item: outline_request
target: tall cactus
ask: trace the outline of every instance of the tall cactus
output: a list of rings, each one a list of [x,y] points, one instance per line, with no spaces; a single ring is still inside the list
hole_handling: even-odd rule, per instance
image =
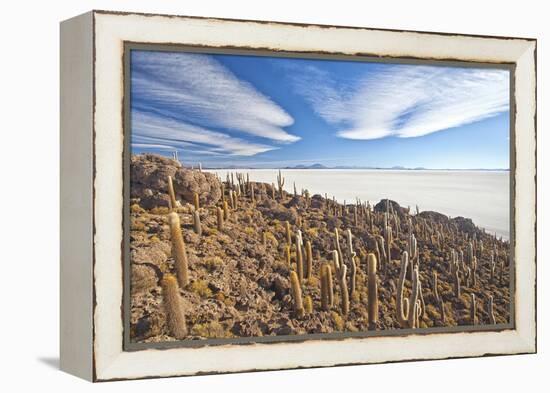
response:
[[[303,244],[301,231],[299,230],[298,229],[295,237],[296,257],[296,264],[297,264],[296,268],[300,282],[302,282],[302,281],[304,277],[304,272],[302,246]]]
[[[313,311],[313,301],[311,296],[310,295],[306,295],[304,299],[304,308],[305,314],[311,314]]]
[[[377,266],[377,261],[375,256],[373,253],[369,253],[367,258],[368,270],[368,310],[369,326],[369,330],[375,330],[377,325],[378,319],[378,299]]]
[[[224,220],[223,215],[224,217],[224,211],[219,207],[216,208],[217,216],[217,227],[218,231],[222,231],[223,229],[223,224]]]
[[[172,210],[176,209],[177,205],[173,183],[173,181],[172,176],[168,176],[168,182],[169,202],[169,206],[170,210]]]
[[[435,299],[438,304],[440,299],[440,298],[438,290],[438,277],[437,272],[438,271],[434,270],[432,272],[432,280],[433,294]]]
[[[285,248],[285,258],[286,264],[290,269],[291,263],[291,249],[290,245],[286,245]]]
[[[385,238],[386,252],[386,256],[387,258],[385,267],[387,268],[387,267],[391,265],[391,247],[393,240],[392,229],[390,225],[385,226],[385,234],[384,232]]]
[[[290,271],[291,292],[294,303],[294,311],[297,317],[300,318],[304,317],[305,312],[303,304],[301,285],[300,287],[300,281],[296,272],[294,271]]]
[[[229,219],[229,209],[227,201],[224,201],[223,204],[223,218],[225,221]]]
[[[163,302],[166,314],[167,322],[170,332],[178,340],[184,339],[187,335],[187,329],[184,311],[182,306],[182,302],[179,293],[179,287],[176,279],[173,275],[167,274],[163,277],[161,284],[163,298]]]
[[[311,278],[312,274],[313,259],[311,242],[309,240],[307,241],[306,242],[306,263],[305,276],[308,280]]]
[[[488,308],[487,310],[489,318],[489,323],[492,325],[496,324],[496,320],[494,315],[493,306],[493,296],[490,295],[488,301]]]
[[[334,298],[332,282],[332,276],[330,264],[324,263],[321,268],[321,296],[322,310],[327,311],[333,306]]]
[[[175,265],[179,286],[185,288],[189,284],[188,269],[188,262],[185,245],[181,231],[180,224],[180,220],[178,214],[173,212],[168,215],[169,221],[173,256],[175,261]]]
[[[335,237],[335,249],[337,253],[337,260],[339,263],[335,267],[337,275],[339,275],[340,271],[340,265],[344,264],[343,260],[343,256],[340,244],[339,233],[338,229],[336,228],[334,229]]]
[[[471,295],[470,310],[470,320],[473,326],[477,324],[476,311],[476,299],[475,294],[472,293]]]
[[[291,237],[291,231],[290,224],[287,220],[285,223],[286,235],[286,241],[289,246],[292,242]]]
[[[195,210],[199,210],[200,206],[199,197],[199,195],[196,191],[194,194],[194,206]]]
[[[196,210],[193,212],[193,216],[194,230],[197,235],[202,236],[202,228],[200,219],[200,215],[198,210]]]
[[[417,266],[413,268],[412,293],[410,298],[404,298],[404,288],[405,278],[409,262],[408,252],[406,251],[402,253],[400,274],[398,283],[396,304],[397,308],[397,319],[402,327],[414,328],[416,324],[418,303],[418,297],[419,275]]]
[[[356,260],[356,254],[353,250],[353,242],[351,230],[348,229],[346,232],[347,244],[347,256],[349,260],[350,272],[350,296],[352,296],[355,291],[356,285],[356,277],[357,271]]]
[[[455,297],[460,298],[461,290],[461,285],[460,278],[458,270],[454,272],[454,291]]]
[[[340,268],[339,283],[340,287],[341,307],[342,313],[344,316],[348,314],[349,310],[349,296],[347,282],[347,266],[343,263]]]
[[[441,321],[444,325],[446,323],[446,319],[444,302],[443,298],[439,298],[439,303],[438,301],[440,316]]]
[[[283,187],[285,183],[285,179],[282,175],[281,172],[280,168],[277,176],[277,180],[280,197],[282,200],[283,196]]]

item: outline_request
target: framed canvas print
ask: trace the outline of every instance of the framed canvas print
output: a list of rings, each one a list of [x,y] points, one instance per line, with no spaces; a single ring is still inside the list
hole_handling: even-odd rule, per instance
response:
[[[113,380],[494,355],[536,352],[536,99],[536,40],[451,34],[94,11],[61,23],[61,368],[91,381]]]

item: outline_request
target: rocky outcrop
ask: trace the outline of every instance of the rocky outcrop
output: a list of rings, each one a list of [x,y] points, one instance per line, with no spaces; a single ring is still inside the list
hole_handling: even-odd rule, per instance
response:
[[[198,193],[201,204],[215,204],[221,197],[221,183],[214,174],[185,168],[178,162],[168,158],[151,154],[132,155],[130,170],[131,186],[130,198],[138,200],[141,207],[148,209],[155,207],[167,207],[169,203],[167,179],[172,175],[176,198],[182,202],[193,203],[194,193]]]

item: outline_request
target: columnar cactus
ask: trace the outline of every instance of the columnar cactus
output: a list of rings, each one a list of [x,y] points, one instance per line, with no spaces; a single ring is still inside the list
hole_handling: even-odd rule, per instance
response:
[[[494,282],[495,278],[495,272],[496,264],[494,258],[494,252],[491,253],[490,264],[490,281],[493,282]]]
[[[234,191],[230,189],[229,192],[229,198],[231,209],[234,210],[235,208],[235,200],[233,196],[234,195]]]
[[[291,231],[290,224],[287,220],[285,223],[286,234],[286,238],[287,244],[291,244],[292,243],[291,236]]]
[[[256,200],[255,202],[255,193],[254,184],[252,183],[250,183],[250,188],[251,200],[252,204],[255,204]]]
[[[343,256],[340,244],[339,233],[338,229],[336,228],[334,229],[335,237],[335,249],[337,252],[337,260],[339,263],[336,267],[335,265],[337,275],[339,275],[340,271],[340,265],[344,264],[343,260]]]
[[[199,212],[200,211],[196,210],[193,213],[193,220],[194,230],[197,235],[201,236],[202,234],[202,229]]]
[[[293,192],[295,198],[297,195],[296,183],[294,181],[293,184]]]
[[[418,291],[419,275],[417,266],[413,268],[412,293],[410,298],[404,298],[404,288],[405,278],[409,262],[408,252],[406,251],[402,253],[400,274],[398,283],[396,304],[397,308],[397,320],[403,328],[414,328],[416,324],[418,303]]]
[[[476,311],[476,299],[475,294],[472,293],[471,295],[470,310],[470,320],[472,325],[476,325],[477,324]]]
[[[310,295],[306,295],[304,299],[304,306],[305,314],[311,314],[313,311],[313,301],[311,296]]]
[[[200,206],[199,197],[199,195],[196,191],[194,194],[194,206],[195,210],[199,210]]]
[[[467,249],[467,258],[466,262],[470,265],[472,265],[473,260],[474,256],[474,249],[472,241],[471,240],[468,244]]]
[[[300,281],[296,272],[291,270],[290,274],[291,292],[294,303],[294,311],[297,317],[300,318],[304,317],[305,312],[303,304],[301,285],[300,287]]]
[[[392,229],[390,225],[385,226],[385,234],[384,232],[385,237],[386,253],[387,260],[386,261],[386,269],[391,263],[391,247],[393,240]]]
[[[494,315],[493,306],[493,296],[489,296],[488,303],[488,308],[487,310],[489,318],[489,323],[492,325],[496,324],[496,320]]]
[[[454,272],[454,291],[455,297],[460,298],[461,288],[460,278],[458,270]]]
[[[168,176],[168,182],[169,202],[169,206],[170,210],[172,210],[176,209],[177,205],[173,183],[172,176]]]
[[[285,258],[286,264],[290,269],[291,263],[291,249],[290,245],[286,245],[285,248]]]
[[[281,172],[280,168],[277,176],[277,180],[279,192],[281,199],[283,198],[283,187],[285,183],[285,179],[282,175]]]
[[[311,242],[309,241],[310,240],[306,241],[306,264],[305,275],[306,279],[310,279],[312,275],[312,269],[313,259]]]
[[[302,246],[303,244],[301,231],[299,230],[298,229],[295,237],[296,259],[296,269],[301,283],[304,277],[303,260]]]
[[[181,288],[185,288],[189,284],[188,269],[188,262],[185,245],[181,231],[180,224],[180,220],[178,214],[173,212],[168,215],[169,220],[172,248],[172,252],[174,259],[178,282]]]
[[[444,325],[446,323],[446,319],[444,302],[443,298],[439,298],[439,303],[438,301],[440,316],[441,321]]]
[[[232,195],[233,197],[233,203],[234,209],[237,209],[238,205],[238,194],[235,192],[234,191]]]
[[[217,212],[217,227],[218,231],[222,231],[223,229],[223,224],[224,220],[223,215],[224,217],[224,211],[219,207],[218,206],[216,210]]]
[[[437,272],[438,271],[434,270],[432,272],[432,280],[433,294],[436,301],[437,302],[439,303],[440,297],[439,298],[438,285],[438,277]]]
[[[178,340],[184,339],[187,335],[187,329],[184,311],[182,306],[182,302],[179,293],[179,287],[176,278],[170,274],[165,274],[161,283],[162,288],[163,302],[166,314],[167,324],[171,334]]]
[[[333,296],[332,276],[331,269],[330,265],[325,263],[321,268],[321,302],[323,311],[328,311],[333,305]]]
[[[357,271],[356,260],[356,254],[353,250],[353,242],[351,230],[348,229],[346,232],[347,244],[347,249],[346,253],[349,260],[349,265],[351,269],[350,272],[350,296],[355,292],[356,284],[356,277]]]
[[[369,326],[369,330],[375,330],[377,325],[378,319],[378,299],[377,266],[377,261],[375,255],[369,252],[367,259],[368,279],[368,310]]]
[[[344,316],[348,314],[349,310],[349,296],[347,284],[347,266],[343,263],[340,268],[339,283],[340,287],[341,307],[342,313]]]
[[[229,219],[229,209],[227,201],[224,201],[223,204],[223,218],[225,221]]]
[[[472,263],[472,270],[471,268],[472,276],[472,286],[476,286],[477,280],[476,281],[477,271],[477,257],[475,256],[473,256]]]

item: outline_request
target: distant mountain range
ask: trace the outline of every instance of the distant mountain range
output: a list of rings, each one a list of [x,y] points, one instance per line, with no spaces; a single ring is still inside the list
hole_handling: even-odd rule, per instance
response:
[[[318,163],[310,165],[304,165],[302,164],[294,166],[288,166],[282,169],[362,169],[385,170],[447,170],[451,171],[458,170],[485,171],[508,171],[508,169],[502,169],[498,168],[490,169],[483,168],[465,169],[453,169],[441,168],[435,169],[420,167],[416,167],[412,168],[401,166],[386,167],[364,166],[337,166],[329,167]]]
[[[240,170],[245,169],[273,169],[296,170],[313,170],[317,169],[322,170],[338,169],[359,170],[385,170],[420,171],[424,170],[429,171],[509,171],[509,169],[493,168],[471,168],[461,169],[439,168],[434,168],[416,167],[412,168],[401,166],[384,167],[368,166],[326,166],[319,163],[308,165],[301,164],[293,166],[289,166],[278,168],[257,167],[243,166],[227,166],[223,167],[207,166],[202,165],[204,169],[216,169],[220,170],[229,169],[236,169]]]

